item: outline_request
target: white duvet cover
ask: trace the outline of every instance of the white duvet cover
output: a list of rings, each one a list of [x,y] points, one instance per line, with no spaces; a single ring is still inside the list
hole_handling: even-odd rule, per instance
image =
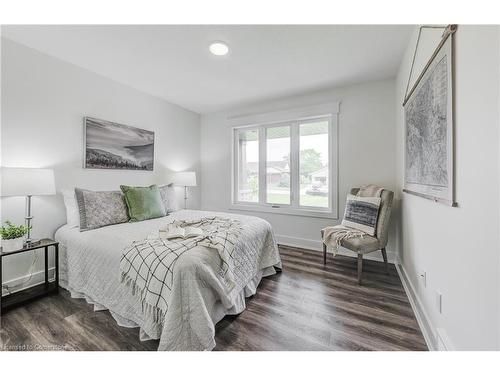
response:
[[[130,327],[140,327],[140,340],[160,339],[159,350],[212,350],[215,346],[215,324],[227,314],[237,314],[245,310],[245,298],[255,293],[261,278],[275,273],[274,267],[281,268],[281,262],[271,226],[267,221],[255,217],[214,212],[187,210],[180,210],[166,217],[134,223],[119,224],[84,232],[75,227],[63,226],[56,233],[56,240],[60,242],[61,255],[60,260],[60,285],[71,292],[72,297],[83,298],[94,305],[95,310],[108,309],[119,325]],[[174,220],[191,220],[215,216],[220,216],[240,220],[243,226],[243,234],[236,245],[235,256],[235,277],[236,287],[228,292],[217,271],[220,267],[220,258],[216,250],[198,246],[183,254],[175,265],[173,289],[168,311],[162,324],[156,324],[149,314],[143,314],[142,305],[138,297],[131,294],[131,289],[120,282],[120,261],[123,249],[133,241],[145,239],[150,234]]]

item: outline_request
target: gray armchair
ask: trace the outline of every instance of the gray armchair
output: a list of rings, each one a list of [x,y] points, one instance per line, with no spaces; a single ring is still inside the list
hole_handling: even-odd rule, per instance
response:
[[[357,237],[344,240],[341,242],[341,246],[357,253],[357,261],[358,283],[361,284],[363,255],[374,251],[381,250],[383,257],[387,273],[389,273],[388,268],[387,255],[385,247],[386,247],[388,240],[389,219],[390,218],[394,194],[392,191],[384,189],[381,195],[381,202],[377,224],[376,232],[375,236],[365,235],[362,237]],[[323,256],[324,264],[326,264],[327,245],[323,244]],[[352,188],[350,193],[355,196],[358,192],[359,188]],[[323,230],[321,233],[323,238]]]

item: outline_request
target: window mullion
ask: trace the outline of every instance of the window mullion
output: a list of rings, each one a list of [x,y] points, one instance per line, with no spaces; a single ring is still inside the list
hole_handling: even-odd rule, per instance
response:
[[[299,208],[300,185],[299,164],[299,129],[298,122],[293,122],[291,125],[291,143],[290,158],[291,166],[290,164],[291,178],[291,207],[295,208]]]
[[[267,191],[266,170],[266,127],[260,127],[259,130],[259,190],[259,204],[265,204],[266,202]]]
[[[232,163],[232,171],[233,175],[232,186],[232,202],[239,202],[238,191],[239,172],[240,174],[239,167],[239,147],[238,142],[239,130],[234,128],[233,133],[233,137],[232,139],[233,143],[232,154],[233,152]]]
[[[332,161],[337,159],[332,157],[333,155],[333,146],[334,142],[333,137],[333,127],[331,117],[328,121],[328,126],[329,134],[328,141],[329,141],[328,145],[329,155],[328,170],[329,182],[328,186],[329,192],[329,210],[333,210],[333,192],[334,190],[333,188],[334,180],[336,184],[336,175],[334,175],[333,170],[334,166]],[[337,166],[334,167],[337,169]]]

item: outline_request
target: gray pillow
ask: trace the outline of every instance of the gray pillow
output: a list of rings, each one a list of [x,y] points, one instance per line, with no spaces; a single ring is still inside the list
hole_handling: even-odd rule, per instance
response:
[[[80,218],[80,231],[84,231],[115,224],[127,222],[129,220],[127,212],[127,207],[125,202],[123,193],[119,191],[92,191],[75,188],[75,192]]]
[[[380,197],[361,197],[353,195],[348,195],[347,198],[344,218],[342,221],[342,225],[359,230],[373,236],[375,235],[381,199]]]

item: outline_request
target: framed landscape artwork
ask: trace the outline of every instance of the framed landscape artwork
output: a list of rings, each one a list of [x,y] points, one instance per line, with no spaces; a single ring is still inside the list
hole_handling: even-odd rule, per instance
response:
[[[136,170],[152,171],[154,164],[154,132],[108,121],[101,120],[89,117],[84,117],[84,168]]]
[[[453,66],[452,43],[453,31],[445,34],[439,45],[410,92],[404,101],[405,131],[405,163],[404,192],[416,195],[449,205],[454,206],[454,166],[453,133]]]

